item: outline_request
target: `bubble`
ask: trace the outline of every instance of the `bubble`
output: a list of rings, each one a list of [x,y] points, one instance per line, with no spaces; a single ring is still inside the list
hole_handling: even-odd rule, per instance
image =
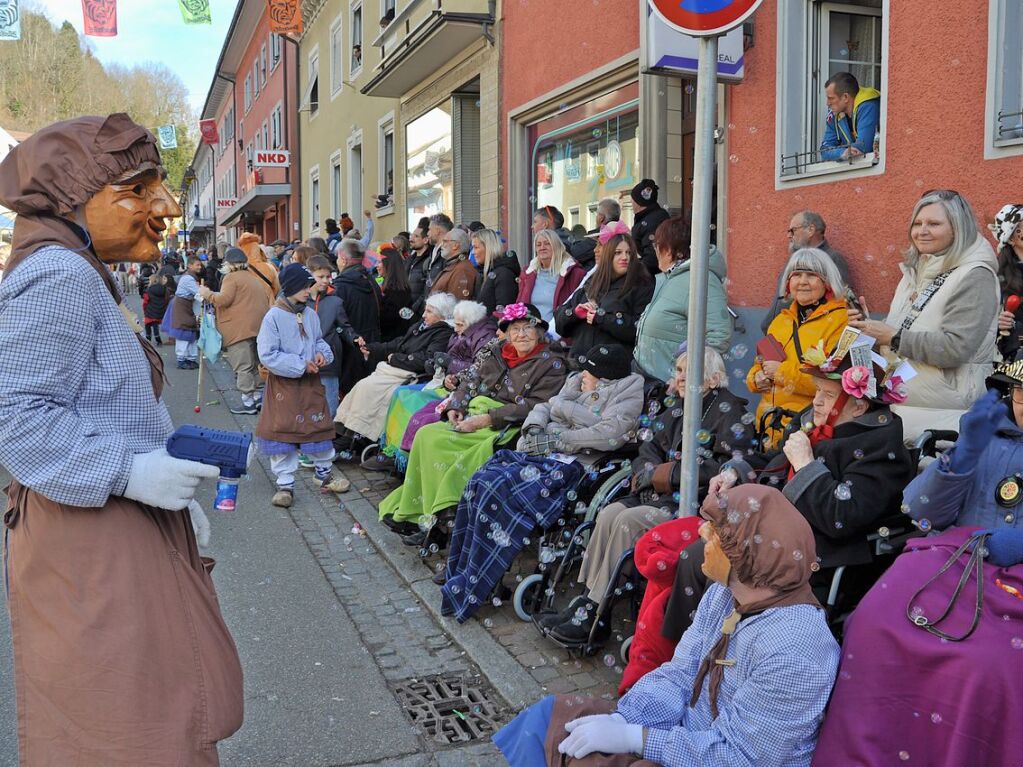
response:
[[[529,464],[520,471],[520,476],[523,481],[536,481],[540,476],[540,472],[538,468]]]
[[[648,428],[643,428],[645,429],[641,429],[637,432],[637,436],[640,441],[648,442],[653,439],[653,434],[652,430]]]
[[[492,600],[492,603],[494,607],[499,607],[502,605],[502,601],[499,597],[495,596]]]
[[[921,495],[919,498],[919,502],[922,504],[928,504],[929,502],[929,497],[925,495]]]
[[[409,307],[404,307],[399,311],[399,315],[402,319],[407,320],[411,319],[414,315],[413,311]]]
[[[741,423],[747,425],[751,425],[755,419],[755,415],[752,413],[745,413],[740,419]]]
[[[858,460],[863,458],[864,456],[864,452],[860,449],[856,449],[853,453],[854,458]]]
[[[940,724],[942,721],[942,717],[939,713],[935,712],[930,715],[932,723],[936,724]]]
[[[731,404],[726,401],[719,404],[719,409],[722,413],[726,413],[730,412],[731,408]]]
[[[1012,638],[1010,643],[1013,649],[1018,650],[1023,650],[1023,638],[1017,636]]]
[[[837,485],[833,493],[835,498],[841,501],[848,501],[851,497],[851,491],[848,485],[842,483]]]
[[[803,553],[799,550],[794,550],[792,554],[793,558],[798,561],[801,561],[804,557]]]
[[[915,523],[918,529],[924,532],[929,532],[932,528],[932,524],[929,519],[924,518]]]
[[[603,661],[605,665],[610,668],[616,666],[616,661],[615,656],[609,653],[604,656]]]
[[[705,445],[710,443],[712,438],[710,432],[704,429],[698,431],[696,436],[698,441],[700,445]]]
[[[692,586],[686,586],[684,589],[685,595],[691,597],[694,595],[695,591]]]
[[[739,156],[736,154],[730,154],[728,160],[733,164],[737,164],[739,160]]]
[[[903,750],[899,752],[898,756],[901,761],[907,761],[910,759],[910,755],[908,751]]]
[[[577,497],[577,493],[573,490],[569,490],[566,495],[567,501],[575,501]]]

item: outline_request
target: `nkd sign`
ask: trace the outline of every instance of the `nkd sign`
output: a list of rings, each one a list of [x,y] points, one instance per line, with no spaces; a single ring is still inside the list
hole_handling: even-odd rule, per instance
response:
[[[288,167],[290,164],[290,152],[285,150],[256,150],[254,156],[253,167]]]

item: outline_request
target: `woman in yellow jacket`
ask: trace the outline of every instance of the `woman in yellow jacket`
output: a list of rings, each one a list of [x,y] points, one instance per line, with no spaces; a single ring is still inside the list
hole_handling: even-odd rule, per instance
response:
[[[785,350],[785,359],[781,361],[757,359],[747,377],[747,385],[751,392],[763,394],[756,415],[758,425],[763,414],[774,407],[797,413],[810,405],[815,392],[814,377],[801,371],[805,351],[822,344],[825,354],[833,349],[847,323],[848,316],[844,285],[833,261],[824,251],[814,248],[801,248],[791,256],[785,270],[783,280],[787,297],[792,301],[770,324],[768,332]],[[775,447],[782,434],[782,429],[768,430],[766,447]],[[788,423],[789,418],[784,418],[782,424]]]

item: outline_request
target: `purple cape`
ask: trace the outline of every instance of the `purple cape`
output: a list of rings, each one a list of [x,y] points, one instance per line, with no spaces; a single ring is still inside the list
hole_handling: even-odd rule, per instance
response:
[[[853,765],[860,767],[907,764],[934,767],[967,767],[1020,764],[1023,757],[1023,731],[1016,719],[1023,706],[1023,601],[996,584],[996,579],[1023,594],[1023,566],[1001,568],[984,564],[983,613],[976,631],[964,642],[946,641],[912,624],[905,613],[918,607],[930,620],[937,620],[947,606],[969,556],[968,552],[909,605],[914,594],[935,574],[976,528],[953,528],[936,537],[914,539],[862,601],[847,625],[839,674],[818,743],[813,766]],[[976,608],[976,576],[965,585],[950,615],[938,627],[956,638],[970,627]]]

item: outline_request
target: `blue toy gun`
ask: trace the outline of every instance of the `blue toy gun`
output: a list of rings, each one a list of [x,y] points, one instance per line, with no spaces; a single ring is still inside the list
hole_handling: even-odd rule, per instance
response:
[[[252,446],[252,434],[219,430],[192,425],[182,425],[167,439],[166,448],[170,456],[218,467],[220,471],[214,508],[219,511],[230,512],[236,509],[239,480],[246,473]]]

